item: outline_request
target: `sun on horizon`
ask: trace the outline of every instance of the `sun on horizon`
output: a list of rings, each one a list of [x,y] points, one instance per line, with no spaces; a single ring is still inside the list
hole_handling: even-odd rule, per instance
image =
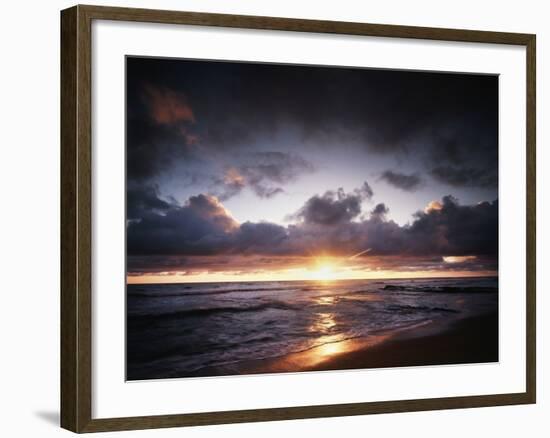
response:
[[[496,276],[499,272],[491,270],[478,271],[464,270],[424,270],[406,271],[381,269],[372,263],[364,263],[359,266],[350,263],[348,258],[339,259],[335,257],[317,257],[304,266],[296,266],[270,270],[266,269],[229,271],[206,271],[188,272],[179,270],[153,273],[144,273],[137,275],[127,275],[127,284],[201,283],[232,282],[259,282],[292,281],[332,282],[350,280],[433,278],[486,277]]]

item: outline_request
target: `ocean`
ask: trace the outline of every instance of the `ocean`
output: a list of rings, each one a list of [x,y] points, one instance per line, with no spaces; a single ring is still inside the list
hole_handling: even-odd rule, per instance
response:
[[[127,286],[127,380],[136,380],[184,377],[210,374],[208,370],[218,370],[229,364],[269,359],[351,339],[368,338],[379,334],[421,326],[434,322],[449,322],[462,318],[498,311],[498,279],[494,277],[479,278],[450,278],[428,279],[312,281],[175,284],[147,284]]]

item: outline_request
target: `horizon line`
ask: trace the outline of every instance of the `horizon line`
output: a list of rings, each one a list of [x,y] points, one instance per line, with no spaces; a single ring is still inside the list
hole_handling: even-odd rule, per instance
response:
[[[161,282],[129,283],[126,278],[125,285],[126,287],[130,285],[161,285],[184,284],[208,284],[231,283],[257,283],[280,282],[307,282],[328,283],[346,281],[382,280],[414,280],[437,279],[446,279],[451,278],[455,279],[474,278],[499,278],[498,270],[496,274],[476,275],[446,276],[434,276],[412,277],[383,277],[336,279],[321,280],[315,279],[304,279],[282,280],[250,280],[244,281],[234,280],[212,281],[185,281]]]

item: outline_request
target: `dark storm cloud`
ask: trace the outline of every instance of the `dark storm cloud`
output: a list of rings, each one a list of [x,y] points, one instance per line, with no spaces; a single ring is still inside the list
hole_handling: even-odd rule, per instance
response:
[[[165,255],[155,256],[147,255],[143,256],[139,255],[131,255],[127,257],[128,274],[145,272],[154,273],[164,272],[183,268],[190,263],[188,257],[175,255]],[[196,260],[192,262],[196,265],[197,261]]]
[[[191,165],[196,151],[196,139],[190,128],[170,125],[158,125],[147,118],[129,117],[127,123],[127,177],[129,181],[146,181],[168,169],[179,160],[188,160]]]
[[[430,172],[431,176],[438,181],[455,187],[496,187],[498,183],[498,176],[496,172],[488,172],[484,169],[468,167],[459,167],[450,165],[434,167]]]
[[[183,207],[175,206],[162,214],[150,213],[138,220],[130,223],[127,228],[127,241],[128,253],[132,255],[147,254],[213,254],[217,252],[223,252],[229,242],[227,238],[240,226],[216,198],[208,195],[201,194],[190,198]]]
[[[396,172],[389,170],[385,170],[382,174],[380,178],[395,187],[405,191],[414,191],[418,189],[422,182],[421,177],[417,174],[407,174]]]
[[[302,257],[252,256],[248,255],[222,254],[224,255],[188,256],[171,255],[153,256],[128,256],[128,274],[135,276],[146,274],[161,274],[165,275],[171,273],[179,275],[184,275],[206,270],[211,271],[229,270],[233,272],[238,271],[250,273],[259,265],[265,269],[273,267],[280,268],[281,263],[289,265],[303,263]]]
[[[461,206],[456,199],[451,196],[445,196],[442,201],[440,208],[416,213],[414,222],[405,230],[407,235],[414,244],[413,248],[425,254],[431,252],[437,254],[462,255],[496,255],[498,250],[498,201],[480,203],[470,206]]]
[[[314,168],[312,164],[299,155],[285,152],[268,151],[249,153],[243,157],[239,157],[240,164],[236,166],[231,166],[226,169],[223,178],[214,177],[214,183],[219,189],[218,197],[221,201],[226,200],[240,193],[244,188],[249,187],[259,198],[270,198],[285,191],[282,186],[297,179],[303,174],[312,172]]]
[[[346,195],[342,194],[339,196],[332,192],[327,192],[321,196],[315,196],[309,199],[306,204],[297,215],[297,218],[301,219],[306,223],[312,223],[326,225],[333,225],[344,222],[348,222],[352,219],[358,216],[361,212],[360,198],[355,195]]]
[[[321,195],[316,195],[310,198],[305,204],[293,217],[299,219],[308,224],[333,225],[348,222],[357,217],[361,212],[361,205],[363,200],[372,198],[374,192],[366,181],[361,188],[355,190],[351,193],[345,193],[341,187],[336,191],[328,191]]]
[[[384,220],[386,215],[389,211],[389,209],[384,203],[380,203],[375,206],[375,207],[371,212],[370,214],[372,219],[378,218],[379,219]]]
[[[433,143],[427,164],[428,172],[436,182],[442,183],[454,187],[487,188],[498,188],[498,122],[496,118],[498,113],[496,105],[493,116],[495,119],[493,123],[489,123],[492,119],[487,116],[487,120],[482,119],[471,122],[471,126],[458,124],[454,129],[459,132],[455,133],[451,130],[433,136]],[[488,129],[492,126],[492,131]]]
[[[139,221],[130,222],[127,228],[128,255],[175,255],[186,256],[209,255],[256,255],[305,256],[322,253],[337,255],[351,255],[369,249],[369,256],[401,256],[405,257],[446,256],[470,256],[495,258],[498,250],[498,201],[480,203],[475,205],[460,205],[456,199],[450,196],[444,197],[441,202],[432,202],[425,210],[416,212],[412,223],[402,226],[386,218],[388,208],[383,204],[378,204],[367,219],[357,220],[361,210],[358,193],[347,194],[340,190],[311,198],[299,212],[303,221],[286,227],[268,222],[238,224],[216,197],[205,195],[194,196],[182,207],[175,206],[162,213],[150,213]]]
[[[132,80],[128,76],[126,149],[127,155],[127,176],[130,181],[146,181],[172,166],[175,161],[181,159],[191,159],[196,152],[196,147],[200,141],[195,124],[196,120],[191,106],[184,93],[164,87],[155,86],[145,81],[141,81],[139,87],[131,87]]]
[[[417,212],[412,223],[402,226],[386,218],[388,208],[383,204],[378,204],[371,213],[369,218],[358,221],[343,221],[334,226],[323,226],[308,222],[289,227],[290,242],[294,251],[303,253],[319,251],[333,252],[337,251],[339,255],[352,254],[370,248],[369,256],[376,255],[426,256],[431,255],[479,255],[496,256],[498,243],[498,202],[485,202],[471,206],[461,205],[452,196],[447,196],[434,208]]]
[[[420,172],[428,172],[441,166],[451,166],[458,171],[469,171],[469,178],[440,179],[439,172],[432,173],[437,181],[456,186],[464,184],[470,187],[494,187],[497,181],[498,137],[498,80],[496,76],[301,66],[128,58],[129,138],[135,126],[132,122],[134,117],[156,121],[156,127],[168,127],[169,122],[191,126],[193,138],[199,138],[202,146],[208,150],[229,155],[275,136],[282,131],[294,133],[296,137],[321,145],[336,144],[358,144],[370,152],[417,160]],[[150,154],[142,150],[146,145],[138,139],[137,143],[142,155],[164,163],[180,151],[150,143],[159,152]],[[143,101],[145,83],[158,91],[148,100],[168,102],[165,112],[150,110],[159,107]],[[129,178],[137,176],[129,165]],[[129,150],[135,146],[129,142]]]
[[[283,227],[279,225],[266,222],[255,223],[245,222],[239,228],[234,238],[233,243],[234,247],[233,251],[239,254],[270,254],[277,253],[281,247],[285,247],[289,237],[287,230]]]
[[[126,200],[127,204],[127,219],[131,220],[141,218],[151,213],[165,212],[175,207],[174,205],[160,198],[157,187],[151,186],[134,186],[127,188],[127,196]]]

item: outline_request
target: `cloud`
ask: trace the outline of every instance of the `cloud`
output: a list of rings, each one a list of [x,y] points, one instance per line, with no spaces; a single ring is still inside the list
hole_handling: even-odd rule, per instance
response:
[[[184,159],[188,164],[192,164],[199,152],[198,147],[201,142],[200,134],[197,129],[195,115],[184,93],[164,87],[160,87],[147,83],[140,83],[133,92],[128,94],[128,109],[126,130],[127,136],[127,177],[129,181],[140,182],[149,181],[170,168],[177,162]]]
[[[374,195],[374,193],[371,187],[366,180],[361,187],[354,190],[354,193],[362,199],[360,200],[365,200],[370,201]]]
[[[433,135],[429,158],[427,164],[427,170],[430,176],[438,182],[455,187],[484,188],[497,188],[498,182],[498,98],[494,98],[493,103],[495,107],[491,113],[487,112],[484,116],[478,115],[478,119],[458,124],[452,129],[443,130]]]
[[[442,210],[443,206],[444,205],[440,202],[436,200],[433,200],[428,203],[428,205],[424,208],[424,212],[427,214],[432,213],[430,212]]]
[[[132,255],[147,254],[177,254],[181,255],[192,254],[213,254],[226,251],[229,242],[227,237],[239,229],[239,224],[217,198],[209,195],[201,194],[189,198],[184,207],[174,206],[161,214],[152,212],[141,218],[128,224],[127,229],[127,252]]]
[[[239,228],[233,240],[236,249],[233,251],[242,254],[272,254],[277,253],[280,248],[286,245],[289,235],[285,227],[267,222],[254,223],[248,222],[244,222]]]
[[[267,222],[239,224],[217,198],[203,194],[191,197],[184,206],[171,206],[168,210],[149,213],[138,221],[131,222],[127,227],[128,255],[171,255],[190,256],[231,254],[236,255],[308,256],[318,254],[349,256],[369,248],[369,256],[436,257],[444,264],[442,257],[456,257],[452,260],[476,261],[459,257],[483,256],[495,258],[498,252],[498,201],[484,202],[474,205],[460,205],[454,197],[446,196],[439,203],[440,207],[416,212],[412,223],[402,226],[386,218],[387,208],[384,204],[378,204],[367,219],[355,220],[361,212],[357,194],[338,191],[310,198],[300,211],[301,222],[285,226]]]
[[[391,185],[399,189],[410,192],[414,191],[419,188],[422,182],[421,177],[417,174],[407,174],[396,172],[390,170],[386,170],[381,175],[380,179],[384,180]]]
[[[436,169],[451,166],[457,169],[445,184],[472,187],[496,187],[498,154],[498,76],[320,67],[265,64],[147,59],[129,57],[128,61],[128,81],[129,117],[148,118],[159,129],[175,122],[195,127],[192,136],[197,136],[208,150],[229,157],[254,145],[264,145],[278,139],[287,143],[323,145],[345,144],[372,153],[385,155],[397,161],[414,159],[419,175],[430,174],[437,182],[449,175]],[[164,84],[165,88],[157,86],[144,95],[143,83]],[[465,169],[467,178],[457,174]],[[146,95],[146,102],[136,97]],[[170,161],[170,157],[158,160]],[[129,142],[129,149],[135,146]]]
[[[410,224],[402,226],[388,219],[388,202],[366,209],[365,202],[373,198],[373,190],[368,184],[346,193],[343,189],[316,192],[292,217],[298,222],[285,226],[264,222],[238,224],[222,203],[246,189],[262,200],[282,195],[288,184],[316,170],[308,159],[323,166],[335,157],[353,165],[356,157],[372,157],[360,170],[366,174],[383,161],[383,180],[403,190],[415,190],[428,181],[439,187],[468,188],[468,197],[472,188],[496,189],[498,180],[498,80],[496,76],[317,67],[313,68],[283,65],[127,58],[127,104],[128,250],[131,257],[183,257],[188,267],[199,257],[238,257],[307,257],[317,253],[349,255],[371,248],[367,258],[422,258],[446,265],[442,257],[478,257],[471,264],[497,255],[498,201],[466,206],[451,197],[434,200],[416,214]],[[170,193],[200,193],[182,205],[165,195]],[[390,162],[406,162],[410,173],[397,172]]]
[[[432,168],[430,172],[431,176],[438,181],[454,187],[496,187],[498,184],[498,176],[495,161],[494,169],[490,171],[484,168],[478,168],[452,165],[440,166]]]
[[[375,208],[371,211],[370,215],[371,219],[375,220],[376,219],[381,220],[385,220],[386,218],[387,213],[389,212],[389,208],[383,203],[380,203],[375,206]]]
[[[361,212],[361,204],[363,200],[370,200],[373,195],[373,191],[366,181],[359,189],[355,189],[352,193],[346,193],[341,187],[336,191],[328,191],[321,195],[316,195],[310,198],[300,210],[291,217],[301,220],[307,224],[330,225],[335,225],[348,222],[357,217]]]
[[[315,258],[310,256],[285,256],[273,255],[232,254],[228,255],[185,256],[129,256],[127,266],[129,276],[152,275],[159,275],[164,276],[175,275],[182,276],[206,273],[224,272],[249,274],[258,273],[272,274],[278,270],[299,269],[309,268],[314,263]],[[395,255],[375,256],[368,252],[353,258],[346,258],[343,267],[351,272],[358,270],[362,272],[393,271],[416,273],[420,271],[461,272],[493,272],[498,269],[498,264],[495,258],[480,256],[461,263],[447,263],[439,256],[407,256]]]
[[[222,190],[218,194],[219,200],[224,201],[238,194],[247,186],[247,182],[245,177],[240,171],[240,170],[234,167],[230,167],[226,169],[222,179],[215,178],[216,185],[222,186]]]
[[[144,98],[147,104],[152,118],[157,124],[164,125],[171,125],[183,122],[195,122],[195,117],[192,109],[188,102],[186,97],[183,93],[162,87],[157,87],[147,84],[144,88]]]
[[[129,114],[127,121],[127,147],[126,152],[127,180],[133,182],[149,182],[179,162],[185,162],[191,170],[193,165],[200,158],[197,146],[200,142],[197,135],[193,133],[192,128],[186,128],[175,125],[158,125],[148,117],[140,117]]]
[[[130,220],[139,219],[147,215],[163,213],[175,207],[173,204],[160,198],[157,186],[137,186],[130,184],[127,190],[127,195],[126,199],[127,207],[127,219]]]
[[[313,254],[322,252],[341,255],[352,254],[370,248],[369,256],[379,255],[420,256],[453,256],[480,255],[496,257],[498,250],[498,201],[484,202],[474,205],[460,205],[456,199],[447,195],[441,200],[439,209],[429,209],[415,213],[412,223],[401,226],[386,217],[387,207],[383,204],[378,204],[371,213],[369,217],[359,221],[353,221],[348,217],[341,219],[337,226],[332,227],[322,226],[314,222],[305,222],[295,225],[289,226],[289,241],[292,253]]]
[[[252,188],[254,192],[258,197],[262,198],[266,198],[268,199],[273,197],[278,194],[283,193],[284,193],[284,189],[280,187],[271,187],[267,186],[267,187],[260,184],[256,185],[253,185]]]
[[[274,256],[268,256],[262,255],[256,256],[248,254],[223,254],[221,255],[198,255],[189,256],[171,255],[149,256],[137,255],[129,256],[127,260],[128,274],[136,276],[146,274],[168,274],[187,275],[200,272],[230,271],[233,272],[237,271],[249,273],[257,269],[264,269],[270,270],[280,268],[288,268],[299,265],[304,263],[304,257]]]
[[[451,196],[445,196],[440,204],[441,208],[420,211],[415,214],[415,220],[405,230],[405,234],[408,238],[412,250],[426,254],[430,253],[435,254],[460,256],[465,255],[496,255],[498,251],[498,201],[488,202],[482,202],[475,205],[467,206],[460,205],[457,199]]]
[[[259,198],[271,198],[276,195],[284,192],[283,186],[290,182],[294,181],[304,174],[313,172],[314,168],[312,164],[297,154],[282,152],[266,151],[268,152],[256,152],[237,157],[240,162],[238,165],[227,167],[222,178],[214,177],[214,183],[218,190],[217,194],[220,200],[224,201],[240,193],[244,188],[249,187]]]

